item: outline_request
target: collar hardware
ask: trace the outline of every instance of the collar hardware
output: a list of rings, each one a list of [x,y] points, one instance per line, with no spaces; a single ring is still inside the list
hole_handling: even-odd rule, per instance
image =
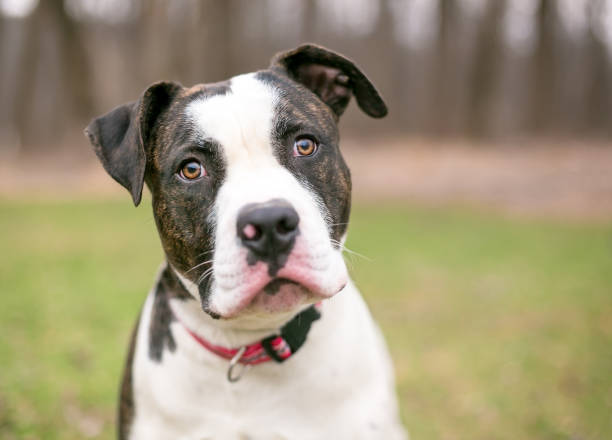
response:
[[[227,348],[213,344],[191,330],[177,318],[187,332],[203,347],[220,357],[229,360],[229,364],[226,376],[230,383],[238,382],[250,366],[270,361],[281,363],[285,361],[297,352],[300,347],[304,344],[313,322],[322,317],[319,309],[321,304],[317,303],[301,311],[282,327],[279,333],[269,336],[255,343],[237,348]]]
[[[240,364],[240,361],[244,354],[247,349],[247,346],[242,346],[230,361],[229,366],[227,372],[227,379],[230,383],[234,383],[239,381],[245,372],[250,368],[251,364]],[[237,366],[241,366],[237,373],[234,373],[234,371]]]

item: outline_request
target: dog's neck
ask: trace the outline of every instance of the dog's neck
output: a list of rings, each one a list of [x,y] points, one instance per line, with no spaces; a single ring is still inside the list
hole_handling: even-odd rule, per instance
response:
[[[278,332],[281,327],[289,321],[298,313],[309,306],[308,304],[297,310],[282,313],[266,314],[268,313],[254,314],[228,319],[215,319],[203,311],[199,298],[199,293],[197,285],[185,277],[168,264],[168,270],[177,278],[179,287],[184,289],[184,293],[188,293],[189,297],[185,300],[185,295],[180,294],[174,295],[169,299],[169,305],[177,321],[202,338],[214,344],[229,348],[236,348],[253,343]],[[162,271],[167,268],[163,266]]]

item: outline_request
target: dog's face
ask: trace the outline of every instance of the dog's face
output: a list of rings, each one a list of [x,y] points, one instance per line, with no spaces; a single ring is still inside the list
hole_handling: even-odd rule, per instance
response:
[[[144,180],[152,193],[154,214],[167,259],[188,289],[211,316],[226,318],[284,313],[332,296],[341,290],[349,279],[341,253],[341,241],[345,235],[350,209],[351,184],[349,171],[339,151],[337,121],[354,93],[361,108],[373,117],[385,116],[387,109],[373,86],[350,60],[319,47],[306,45],[274,57],[271,69],[235,77],[223,83],[200,85],[187,89],[175,83],[158,83],[147,89],[139,101],[119,107],[91,123],[87,132],[106,170],[132,193],[135,204],[139,203]]]

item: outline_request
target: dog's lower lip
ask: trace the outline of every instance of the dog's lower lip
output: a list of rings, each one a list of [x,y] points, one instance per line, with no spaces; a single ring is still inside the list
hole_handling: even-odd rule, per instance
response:
[[[284,278],[275,278],[266,285],[263,290],[266,294],[271,295],[275,295],[283,285],[289,284],[298,285],[298,283],[294,281]]]

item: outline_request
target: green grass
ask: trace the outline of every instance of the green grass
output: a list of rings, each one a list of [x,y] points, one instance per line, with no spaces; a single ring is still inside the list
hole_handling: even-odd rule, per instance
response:
[[[384,331],[394,357],[403,419],[415,439],[612,439],[612,224],[565,223],[557,221],[506,219],[498,215],[471,211],[391,206],[360,206],[354,211],[348,247],[370,258],[348,257],[354,276]],[[0,439],[82,439],[89,433],[105,439],[113,438],[116,392],[129,332],[162,257],[148,203],[136,210],[127,202],[0,202]]]

